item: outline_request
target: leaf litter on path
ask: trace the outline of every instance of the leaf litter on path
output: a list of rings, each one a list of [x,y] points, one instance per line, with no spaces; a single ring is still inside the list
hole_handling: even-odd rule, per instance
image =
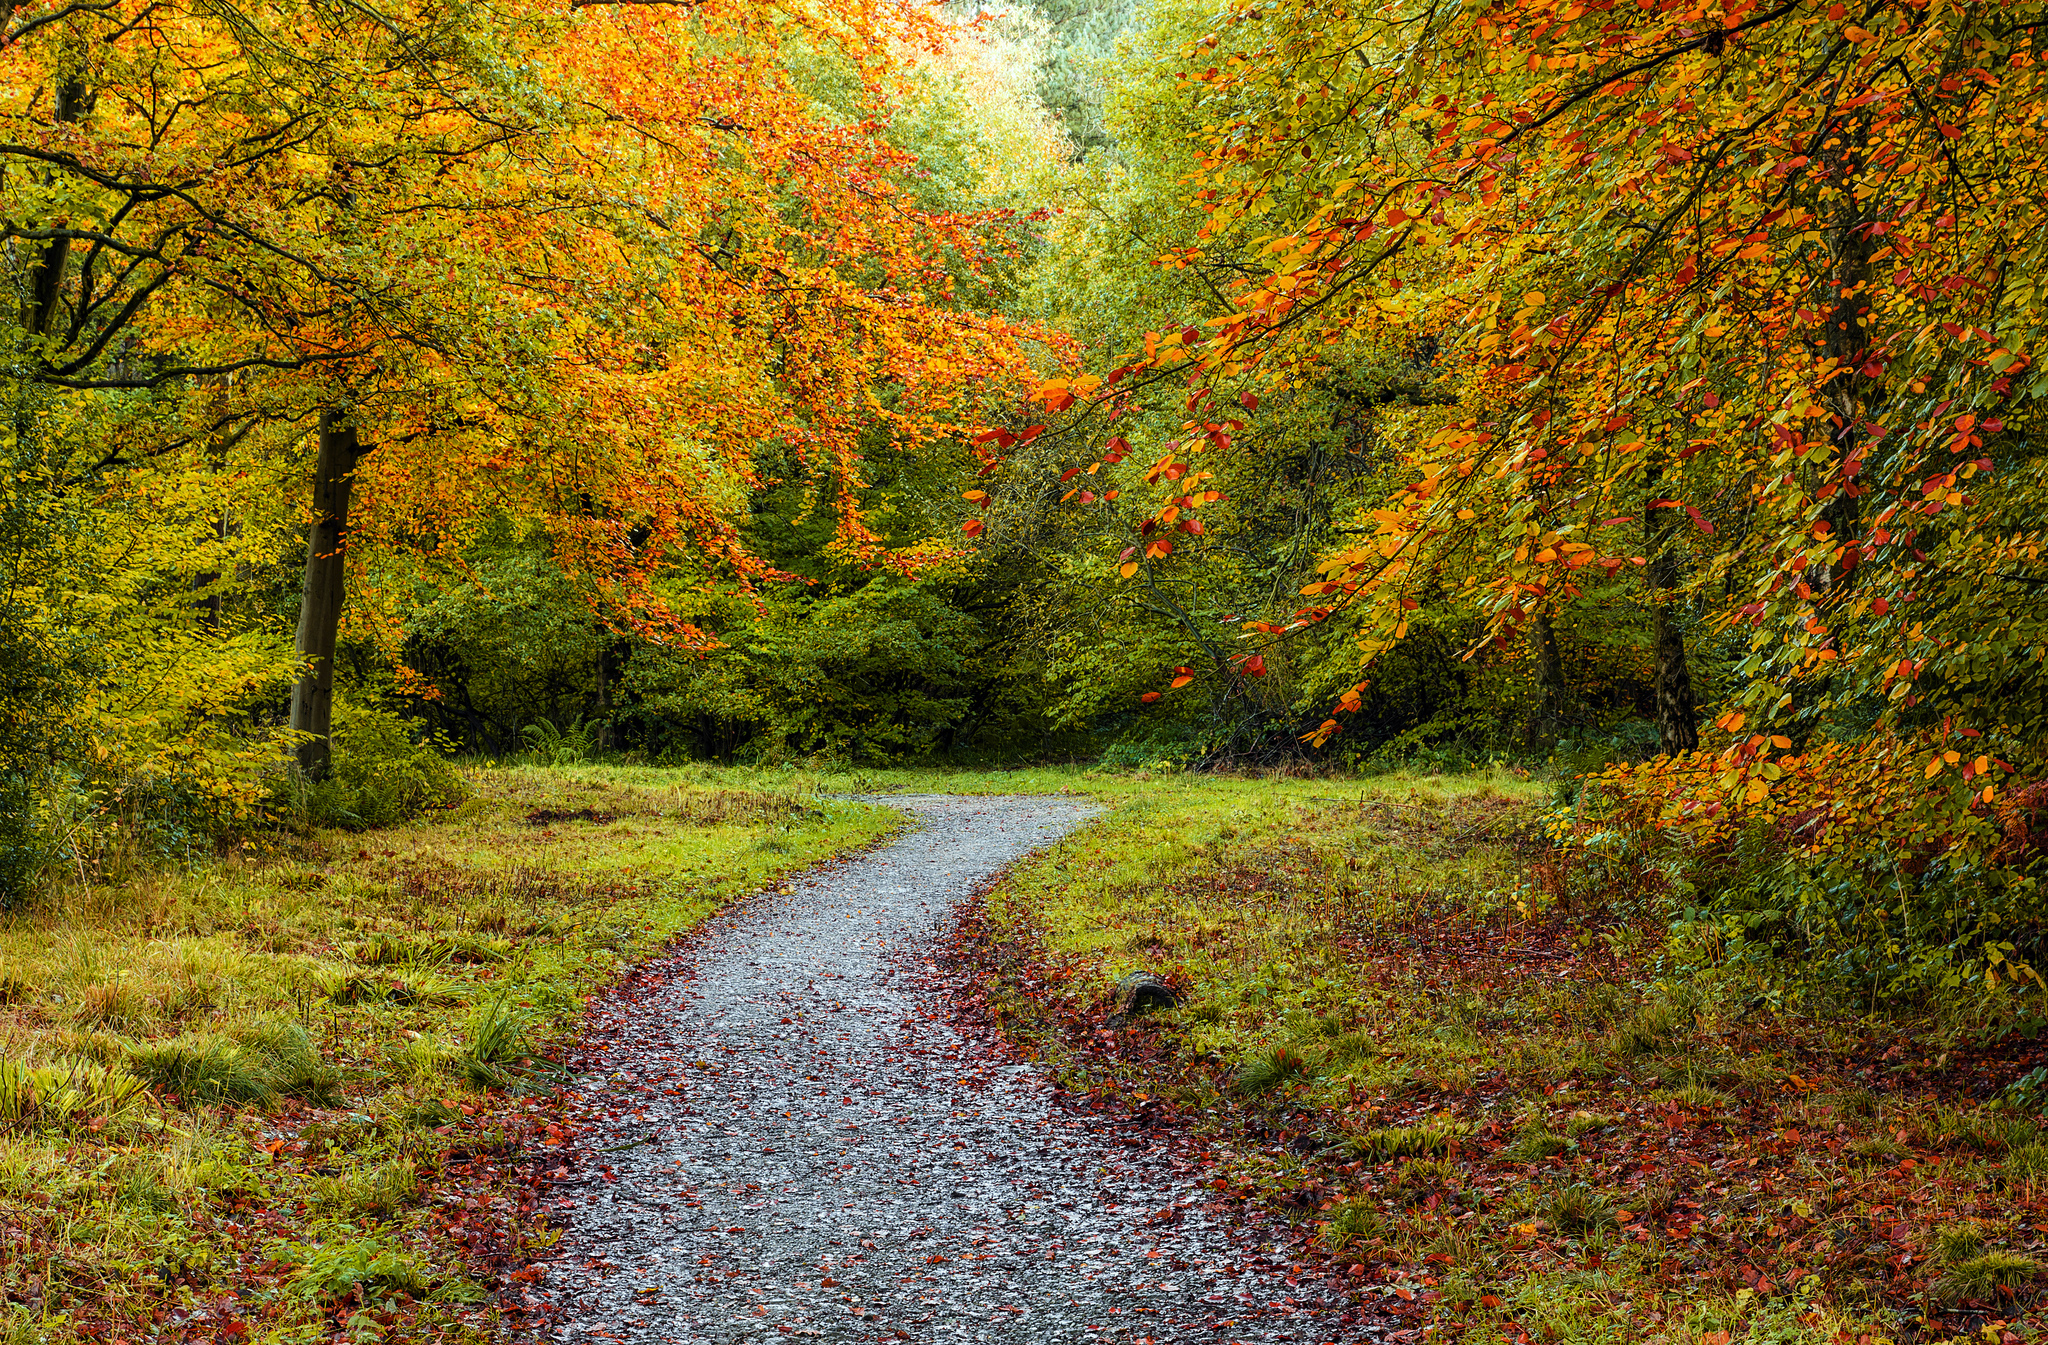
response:
[[[1061,798],[891,797],[922,824],[886,846],[736,905],[591,1006],[580,1056],[582,1133],[551,1172],[553,1219],[564,1231],[530,1294],[547,1339],[744,1342],[792,1337],[832,1341],[1347,1342],[1380,1338],[1349,1292],[1292,1262],[1284,1232],[1208,1190],[1205,1155],[1181,1132],[1122,1123],[1074,1105],[995,1034],[962,1022],[931,956],[954,906],[1000,870],[1079,824],[1087,807]]]

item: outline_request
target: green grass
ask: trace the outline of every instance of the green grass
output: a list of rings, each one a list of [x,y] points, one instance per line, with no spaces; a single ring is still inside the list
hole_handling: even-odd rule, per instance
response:
[[[159,1311],[193,1294],[239,1293],[255,1339],[308,1340],[368,1309],[397,1322],[386,1337],[420,1341],[484,1339],[490,1320],[436,1195],[452,1149],[489,1154],[504,1146],[529,1094],[552,1086],[549,1055],[587,995],[733,897],[889,832],[896,816],[871,805],[815,799],[788,777],[586,767],[467,771],[476,798],[429,821],[383,831],[258,838],[222,858],[115,886],[65,890],[0,920],[0,1225],[31,1230],[31,1242],[0,1259],[0,1296],[35,1293],[38,1307],[0,1318],[0,1339],[142,1338]],[[493,1222],[544,1237],[503,1190],[467,1178],[459,1199],[505,1199]]]
[[[1010,1033],[1071,1088],[1172,1100],[1225,1133],[1220,1183],[1291,1218],[1372,1295],[1405,1285],[1425,1304],[1403,1320],[1460,1341],[1670,1342],[1895,1339],[1893,1323],[1942,1305],[1993,1299],[2029,1331],[2048,1329],[2032,1302],[2036,1261],[2048,1261],[2048,1135],[1968,1092],[1896,1084],[1887,1065],[1929,1035],[1969,1031],[1919,1021],[1869,1022],[1840,1000],[1802,997],[1784,969],[1719,961],[1713,931],[1677,922],[1661,889],[1549,892],[1532,820],[1548,791],[1515,775],[1287,780],[1043,772],[1038,786],[1087,791],[1106,808],[1094,823],[1016,871],[986,899],[992,1001]],[[1092,1049],[1116,979],[1143,969],[1175,986],[1181,1007],[1139,1028],[1159,1051]],[[2013,1234],[1976,1241],[1935,1229],[2005,1217]],[[1883,1031],[1904,1043],[1873,1068],[1871,1039]]]

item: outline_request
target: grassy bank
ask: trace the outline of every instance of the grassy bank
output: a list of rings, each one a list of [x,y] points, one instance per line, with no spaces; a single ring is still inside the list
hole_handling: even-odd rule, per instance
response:
[[[487,1339],[498,1333],[496,1292],[525,1238],[546,1237],[508,1163],[554,1139],[537,1101],[555,1085],[547,1050],[587,993],[736,895],[885,833],[895,819],[883,809],[813,800],[780,780],[595,767],[470,772],[473,800],[428,822],[389,830],[252,841],[226,857],[112,886],[62,891],[0,924],[0,1341],[136,1340]]]
[[[1166,1099],[1218,1129],[1219,1183],[1289,1211],[1307,1254],[1378,1300],[1397,1325],[1471,1343],[1998,1340],[2036,1339],[2048,1213],[2048,1132],[2002,1088],[2039,1061],[2035,1042],[1996,1030],[2011,1014],[1860,1017],[1854,995],[1801,980],[1798,967],[1730,962],[1716,934],[1651,901],[1593,903],[1557,862],[1533,823],[1542,791],[1521,779],[1490,777],[1333,782],[1155,781],[989,895],[979,932],[988,995],[1012,1033],[1058,1064],[1069,1082],[1141,1101]],[[1182,1008],[1103,1034],[1115,978],[1142,968],[1180,989]]]

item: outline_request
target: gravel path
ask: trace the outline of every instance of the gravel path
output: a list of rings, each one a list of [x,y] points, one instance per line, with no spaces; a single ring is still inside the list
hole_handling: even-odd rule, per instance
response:
[[[889,797],[917,823],[895,842],[729,908],[683,947],[594,1005],[582,1068],[592,1110],[608,1117],[557,1176],[556,1220],[567,1229],[545,1280],[562,1340],[763,1342],[778,1339],[1049,1342],[1356,1341],[1375,1338],[1319,1279],[1295,1284],[1283,1253],[1257,1229],[1230,1227],[1231,1209],[1211,1206],[1198,1159],[1150,1132],[1120,1129],[1067,1104],[1035,1068],[956,1028],[929,977],[929,946],[950,909],[984,878],[1080,824],[1090,810],[1063,798]]]

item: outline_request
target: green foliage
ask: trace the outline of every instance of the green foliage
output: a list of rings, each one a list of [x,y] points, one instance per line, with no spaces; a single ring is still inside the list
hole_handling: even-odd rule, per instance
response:
[[[2004,1294],[2019,1290],[2042,1274],[2042,1265],[2030,1257],[2006,1251],[1991,1251],[1953,1262],[1933,1285],[1931,1291],[1938,1300],[1956,1304],[1969,1300],[1993,1300]]]
[[[1376,1202],[1367,1197],[1356,1197],[1340,1202],[1332,1208],[1322,1231],[1324,1241],[1333,1248],[1340,1251],[1373,1241],[1383,1227],[1383,1218]]]
[[[1546,1119],[1540,1115],[1532,1115],[1520,1128],[1515,1138],[1504,1150],[1505,1155],[1519,1162],[1535,1162],[1565,1153],[1573,1147],[1570,1139],[1551,1130]]]
[[[292,778],[287,801],[304,825],[359,830],[390,826],[421,816],[430,810],[452,808],[469,797],[468,787],[433,745],[415,741],[411,725],[390,712],[346,703],[336,707],[332,737],[334,756],[330,777],[319,782]]]
[[[1554,1190],[1542,1198],[1539,1208],[1543,1216],[1559,1231],[1571,1236],[1580,1236],[1617,1227],[1618,1222],[1615,1210],[1606,1195],[1582,1183],[1573,1183]]]
[[[29,1067],[11,1060],[0,1060],[0,1129],[24,1129],[66,1131],[121,1115],[143,1101],[145,1082],[126,1071],[112,1070],[96,1062],[79,1060],[60,1066]]]
[[[310,1299],[335,1299],[359,1290],[376,1295],[403,1294],[417,1298],[427,1294],[431,1286],[428,1270],[418,1257],[393,1241],[377,1237],[359,1237],[336,1242],[294,1245],[285,1248],[279,1259],[299,1266],[293,1282],[297,1292]]]
[[[336,1176],[317,1178],[313,1184],[315,1206],[324,1213],[350,1220],[366,1215],[381,1218],[392,1218],[414,1199],[419,1189],[419,1177],[416,1165],[410,1159],[401,1156]]]
[[[81,623],[66,612],[67,587],[52,580],[79,582],[80,534],[88,524],[76,500],[53,489],[49,470],[18,432],[0,453],[0,910],[25,901],[59,848],[49,817],[50,799],[64,785],[64,765],[76,759],[80,747],[72,715],[103,660]]]
[[[564,729],[547,720],[542,720],[521,728],[521,736],[529,746],[525,758],[532,764],[542,766],[566,766],[583,764],[589,761],[596,750],[595,736],[590,728],[578,717]]]
[[[230,1034],[204,1033],[142,1044],[130,1052],[128,1069],[151,1086],[189,1103],[241,1102],[267,1104],[283,1093],[325,1106],[334,1100],[341,1076],[322,1059],[306,1032],[295,1024],[272,1021],[256,1023]]]
[[[1474,1125],[1451,1118],[1438,1118],[1417,1126],[1373,1128],[1351,1138],[1347,1143],[1352,1152],[1370,1161],[1381,1162],[1404,1157],[1441,1157],[1451,1152],[1460,1141],[1470,1136],[1475,1129]]]
[[[1248,1096],[1256,1096],[1269,1092],[1309,1073],[1311,1066],[1306,1056],[1296,1046],[1277,1044],[1260,1050],[1246,1059],[1237,1072],[1236,1084],[1239,1091]]]
[[[459,1057],[459,1063],[467,1078],[482,1087],[503,1084],[510,1075],[509,1068],[531,1052],[525,1037],[536,1016],[531,1009],[511,1002],[508,992],[502,991],[473,1010],[467,1025],[467,1045]]]

